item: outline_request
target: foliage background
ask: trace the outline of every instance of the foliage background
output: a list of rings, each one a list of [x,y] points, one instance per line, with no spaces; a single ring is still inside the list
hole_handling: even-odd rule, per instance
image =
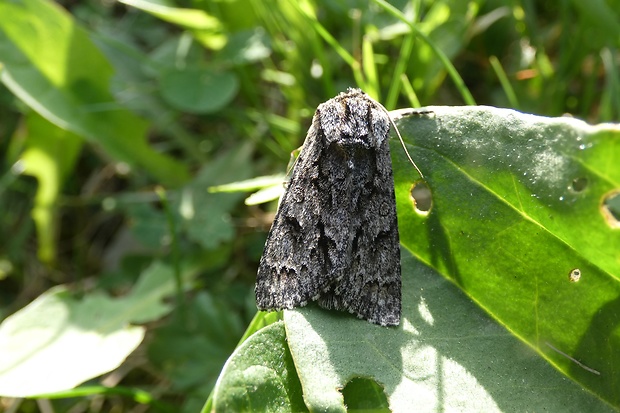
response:
[[[182,1],[168,5],[195,10],[192,15],[155,7],[160,1],[58,1],[75,30],[68,36],[88,44],[72,44],[81,53],[66,60],[54,42],[31,52],[24,67],[63,79],[91,79],[108,87],[94,91],[81,85],[56,83],[59,96],[99,103],[67,117],[68,124],[51,123],[49,113],[63,115],[63,101],[51,99],[30,80],[38,105],[16,92],[5,75],[0,91],[0,307],[3,318],[26,306],[53,286],[64,285],[86,298],[101,294],[114,298],[134,295],[142,303],[135,284],[164,264],[175,287],[169,287],[167,306],[142,319],[146,335],[139,348],[116,370],[88,384],[102,383],[118,391],[99,389],[100,397],[27,400],[2,399],[3,404],[25,412],[48,407],[56,411],[139,410],[146,406],[197,411],[208,396],[223,365],[255,314],[253,291],[254,274],[276,204],[244,206],[244,194],[208,193],[210,186],[284,172],[291,152],[301,144],[315,106],[350,86],[360,86],[389,109],[412,106],[472,104],[486,104],[554,117],[567,113],[594,123],[620,119],[620,84],[617,49],[620,44],[620,4],[616,1],[581,2],[481,1],[394,1],[389,3],[416,22],[417,36],[376,1],[262,1],[258,0]],[[24,1],[32,6],[32,19],[12,23],[24,30],[12,38],[8,18],[2,25],[0,64],[11,67],[11,43],[37,44],[32,26],[54,2]],[[446,66],[420,36],[426,36],[453,64],[467,89],[450,78]],[[147,146],[125,136],[148,138]]]

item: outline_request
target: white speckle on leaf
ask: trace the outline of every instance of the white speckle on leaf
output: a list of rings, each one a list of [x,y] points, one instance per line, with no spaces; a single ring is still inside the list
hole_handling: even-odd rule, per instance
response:
[[[534,162],[531,169],[534,180],[543,180],[551,184],[555,184],[562,180],[566,172],[566,165],[567,161],[566,158],[550,149],[547,149],[542,152],[535,154],[534,158]]]

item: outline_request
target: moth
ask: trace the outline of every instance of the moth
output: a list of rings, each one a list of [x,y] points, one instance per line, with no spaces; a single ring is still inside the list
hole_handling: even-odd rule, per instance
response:
[[[318,107],[271,227],[259,265],[255,289],[257,307],[262,310],[289,309],[315,301],[323,308],[347,311],[369,322],[385,326],[399,325],[401,313],[401,275],[399,242],[393,176],[388,139],[391,122],[386,110],[359,89],[349,89]]]

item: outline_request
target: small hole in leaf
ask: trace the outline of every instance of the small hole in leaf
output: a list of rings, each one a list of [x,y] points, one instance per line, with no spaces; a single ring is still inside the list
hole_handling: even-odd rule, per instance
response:
[[[430,189],[427,184],[423,181],[419,181],[414,183],[411,189],[410,194],[415,208],[418,213],[422,215],[427,215],[430,211],[432,207],[432,195]]]
[[[580,269],[576,268],[574,269],[572,269],[569,273],[569,281],[572,282],[578,282],[580,279],[582,274]]]
[[[601,207],[601,212],[607,223],[612,229],[620,229],[620,190],[613,190],[607,194],[603,197],[603,201]]]
[[[574,178],[571,184],[571,188],[574,192],[578,193],[581,192],[587,188],[588,182],[587,178],[582,177],[580,178]]]
[[[367,412],[371,411],[381,413],[388,413],[390,411],[386,396],[382,387],[373,380],[366,378],[361,378],[357,377],[350,380],[342,391],[344,398],[344,402],[347,407],[348,412],[362,411]]]

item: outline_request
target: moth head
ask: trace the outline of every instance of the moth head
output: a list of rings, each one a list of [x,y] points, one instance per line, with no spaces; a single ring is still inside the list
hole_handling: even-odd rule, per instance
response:
[[[323,134],[326,145],[335,144],[344,147],[352,146],[370,149],[380,147],[388,137],[389,127],[389,117],[385,111],[365,95],[344,93],[320,105],[315,116],[315,124]]]

